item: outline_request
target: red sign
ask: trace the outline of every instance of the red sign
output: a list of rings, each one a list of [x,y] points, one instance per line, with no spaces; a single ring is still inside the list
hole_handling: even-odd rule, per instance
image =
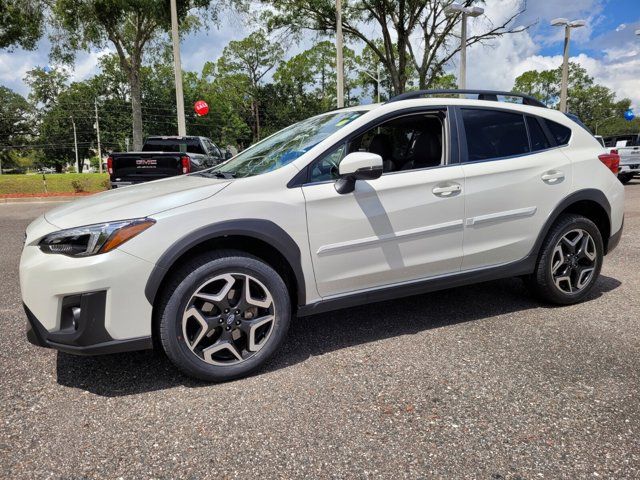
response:
[[[194,109],[196,113],[198,116],[202,116],[206,115],[209,111],[209,107],[207,103],[205,101],[199,100],[201,101],[197,101],[194,105]]]

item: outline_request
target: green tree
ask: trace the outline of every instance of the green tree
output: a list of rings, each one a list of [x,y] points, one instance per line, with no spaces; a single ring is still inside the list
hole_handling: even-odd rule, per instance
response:
[[[621,128],[624,124],[623,115],[631,103],[629,99],[616,100],[615,93],[607,87],[595,83],[593,77],[589,76],[586,70],[577,63],[569,62],[568,89],[568,110],[579,117],[591,130],[597,133],[602,133],[601,128],[606,120],[608,125],[616,125]],[[549,70],[539,71],[534,70],[525,72],[516,78],[512,91],[529,94],[541,101],[551,108],[558,108],[561,85],[562,69],[558,68]],[[615,122],[616,117],[619,121]]]
[[[261,135],[260,108],[258,98],[259,88],[266,74],[274,68],[281,60],[284,53],[279,43],[272,42],[263,31],[258,31],[239,41],[231,41],[223,51],[222,57],[218,60],[218,73],[225,76],[245,77],[248,81],[238,83],[238,89],[244,89],[244,93],[249,97],[253,119],[253,128],[254,140],[260,139]]]
[[[70,61],[77,50],[88,50],[93,47],[102,48],[110,44],[115,48],[121,68],[128,78],[132,113],[133,147],[138,150],[142,147],[143,131],[141,74],[145,53],[154,42],[160,42],[163,38],[162,34],[170,31],[170,11],[166,1],[150,0],[133,0],[129,1],[111,0],[57,0],[52,7],[52,20],[58,33],[54,38],[55,42],[53,52],[54,57]],[[189,12],[195,8],[205,13],[205,20],[216,17],[217,8],[210,8],[211,0],[177,0],[177,8],[182,34],[201,25],[193,16],[189,16]]]
[[[29,50],[33,50],[43,33],[44,21],[44,6],[42,2],[38,0],[0,0],[0,49],[11,49],[17,46]]]
[[[442,75],[443,68],[460,49],[456,30],[462,20],[459,13],[448,16],[444,14],[444,8],[452,2],[439,0],[355,0],[344,4],[342,15],[343,30],[347,38],[363,42],[379,60],[389,75],[393,93],[398,94],[406,90],[410,67],[416,70],[419,88],[428,88],[436,78]],[[261,0],[272,7],[265,15],[270,28],[289,29],[299,32],[305,28],[325,33],[334,32],[336,28],[336,13],[334,0]],[[528,27],[512,28],[513,21],[522,11],[518,11],[499,25],[493,25],[468,38],[468,45],[491,40],[506,34],[522,31]],[[380,39],[373,38],[370,33],[372,28],[381,31]],[[473,0],[460,2],[465,6],[473,5]]]
[[[15,152],[22,150],[22,146],[33,132],[33,110],[31,106],[24,97],[4,86],[0,86],[0,170],[3,168],[15,168],[18,163],[18,157]]]
[[[60,69],[50,69],[46,70],[40,66],[28,71],[24,79],[25,83],[30,87],[29,100],[40,105],[46,110],[52,107],[60,93],[66,88],[66,84],[68,80],[68,74],[64,71]]]
[[[95,117],[93,103],[97,93],[90,82],[77,82],[72,84],[59,94],[54,104],[42,117],[39,128],[40,132],[39,141],[44,154],[44,163],[60,172],[66,164],[75,161],[75,145],[73,127],[74,122],[76,128],[79,164],[75,166],[78,172],[82,173],[83,165],[82,159],[90,157],[90,149],[95,148],[96,138],[94,128]]]

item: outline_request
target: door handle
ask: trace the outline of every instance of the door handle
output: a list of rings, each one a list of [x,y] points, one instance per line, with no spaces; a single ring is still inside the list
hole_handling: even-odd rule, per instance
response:
[[[545,183],[550,184],[557,184],[562,182],[565,178],[564,172],[557,170],[551,170],[542,174],[541,178]]]
[[[436,196],[441,197],[451,197],[456,195],[460,193],[462,189],[461,185],[454,183],[449,183],[447,184],[440,184],[436,186],[432,189],[432,193]]]

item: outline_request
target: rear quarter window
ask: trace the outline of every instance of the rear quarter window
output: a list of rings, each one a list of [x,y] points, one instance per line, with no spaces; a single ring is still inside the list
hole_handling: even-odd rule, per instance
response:
[[[568,145],[572,133],[571,129],[565,126],[555,122],[545,119],[548,128],[552,135],[555,139],[558,146]]]

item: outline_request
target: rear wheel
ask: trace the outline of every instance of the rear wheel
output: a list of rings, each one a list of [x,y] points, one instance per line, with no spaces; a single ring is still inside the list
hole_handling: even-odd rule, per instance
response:
[[[628,173],[626,174],[619,174],[618,177],[619,181],[623,184],[626,184],[631,181],[634,175],[635,174]]]
[[[262,365],[277,349],[286,335],[290,319],[290,303],[287,289],[281,277],[268,265],[256,258],[237,251],[226,251],[197,257],[178,272],[165,292],[164,305],[160,319],[160,334],[162,345],[168,356],[176,366],[189,375],[208,381],[223,381],[247,375]]]
[[[544,301],[557,304],[571,304],[579,302],[586,297],[593,287],[601,270],[603,258],[603,242],[600,232],[595,224],[588,219],[579,215],[569,214],[561,216],[553,226],[544,241],[535,271],[526,281],[531,290]]]

